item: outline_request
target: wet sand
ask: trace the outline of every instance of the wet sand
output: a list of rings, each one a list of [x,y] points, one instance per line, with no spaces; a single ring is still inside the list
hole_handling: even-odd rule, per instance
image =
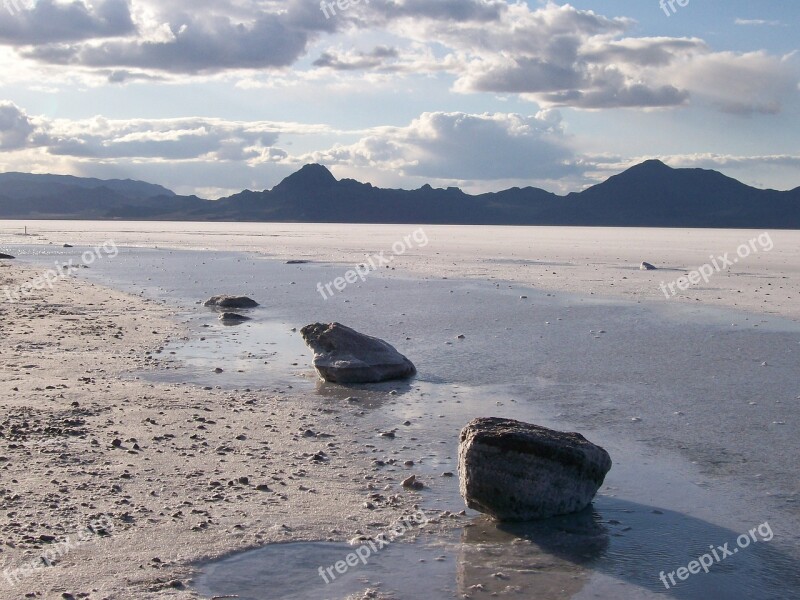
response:
[[[130,377],[132,371],[158,372],[163,346],[187,334],[168,308],[72,277],[19,304],[0,303],[3,342],[0,385],[0,528],[2,532],[0,594],[3,598],[50,598],[131,599],[198,596],[188,589],[196,560],[279,541],[338,537],[344,532],[386,526],[409,510],[414,498],[385,492],[366,509],[365,501],[395,478],[382,478],[378,488],[364,461],[341,460],[352,444],[363,444],[362,434],[342,428],[336,411],[325,409],[314,399],[287,389],[259,390],[206,389],[194,384],[158,384]],[[27,281],[42,269],[4,262],[0,267],[0,285]],[[106,522],[104,535],[81,535],[93,521]],[[39,569],[29,566],[42,555],[53,557],[53,566]],[[323,460],[312,460],[320,451],[325,453]]]

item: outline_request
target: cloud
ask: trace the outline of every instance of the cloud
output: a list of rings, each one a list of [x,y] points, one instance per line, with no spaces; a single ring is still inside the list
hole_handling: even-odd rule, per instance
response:
[[[294,79],[313,81],[313,73],[338,73],[337,82],[377,74],[385,79],[421,75],[438,76],[452,82],[452,90],[464,94],[516,94],[543,107],[568,107],[593,110],[623,108],[643,109],[683,107],[695,102],[737,115],[780,112],[788,97],[797,95],[798,73],[784,58],[763,53],[715,52],[699,38],[634,37],[634,20],[576,8],[570,4],[513,2],[506,0],[362,0],[326,19],[317,0],[178,0],[100,0],[90,5],[87,0],[41,0],[34,9],[15,15],[0,15],[0,41],[45,68],[57,65],[90,85],[171,80],[235,73],[250,87],[278,87]],[[774,24],[768,21],[738,19],[739,25]],[[322,43],[331,36],[339,46],[321,49]],[[303,61],[311,48],[319,52],[310,62]],[[361,49],[353,40],[368,40],[371,45]],[[757,62],[757,77],[742,76],[752,74]]]
[[[21,149],[29,145],[31,137],[35,130],[35,127],[32,121],[21,109],[11,102],[5,101],[0,101],[0,150],[4,151]]]
[[[398,49],[385,46],[377,46],[372,51],[368,52],[351,51],[350,53],[337,54],[333,52],[323,52],[318,59],[313,62],[314,67],[326,67],[335,70],[343,70],[343,71],[367,69],[383,65],[387,59],[393,59],[398,57]]]
[[[172,38],[165,41],[111,41],[98,45],[73,46],[68,48],[52,45],[34,48],[23,53],[26,57],[57,64],[72,64],[101,68],[132,68],[188,74],[216,72],[228,69],[252,69],[289,66],[304,52],[309,37],[304,33],[287,27],[279,15],[265,15],[249,25],[235,22],[228,18],[206,19],[189,18],[172,29]]]
[[[781,21],[773,20],[749,19],[744,19],[738,18],[734,21],[736,25],[745,26],[780,26],[782,25]]]
[[[101,116],[80,120],[33,118],[11,102],[3,101],[0,105],[0,149],[8,152],[34,148],[53,157],[67,157],[80,160],[112,162],[121,159],[133,159],[143,162],[197,161],[216,162],[244,162],[252,165],[283,160],[288,157],[288,152],[275,146],[281,135],[300,135],[330,133],[330,129],[324,126],[284,122],[256,121],[244,122],[210,118],[192,117],[169,119],[146,119],[112,120]]]
[[[797,95],[798,73],[791,56],[778,59],[764,52],[739,53],[719,52],[697,56],[688,64],[676,64],[666,73],[675,83],[691,91],[693,98],[709,104],[724,112],[741,115],[764,114],[776,114],[780,112],[786,99]]]
[[[423,113],[406,127],[385,127],[375,129],[352,145],[338,145],[328,150],[311,153],[300,158],[326,164],[400,171],[405,175],[441,179],[468,180],[524,179],[552,179],[576,172],[573,153],[562,129],[558,112],[550,110],[531,116],[509,114]]]
[[[498,21],[508,8],[507,3],[499,0],[372,0],[369,4],[371,19],[386,22],[399,19],[426,20],[449,23],[463,23],[467,22],[482,23]]]
[[[421,11],[415,19],[388,19],[393,11],[384,9],[385,27],[392,33],[420,44],[437,44],[451,52],[444,68],[455,76],[454,90],[463,93],[489,93],[518,94],[545,107],[567,107],[591,109],[680,107],[691,104],[696,95],[699,102],[727,112],[741,114],[778,112],[788,95],[796,95],[797,71],[789,67],[785,58],[762,53],[756,60],[751,53],[715,52],[700,38],[627,37],[634,23],[628,18],[602,16],[592,11],[550,2],[534,10],[524,3],[508,4],[505,9],[496,10],[483,21],[445,21],[425,17]],[[396,61],[364,60],[357,56],[343,61],[330,53],[318,65],[338,69],[406,72]],[[748,77],[754,62],[759,62],[759,77]],[[423,63],[416,62],[417,72],[434,72]],[[722,68],[709,78],[710,63]]]
[[[134,33],[135,29],[126,0],[98,0],[88,5],[81,1],[64,3],[53,0],[39,0],[31,8],[17,12],[0,10],[0,44],[13,45],[52,44],[118,36]]]

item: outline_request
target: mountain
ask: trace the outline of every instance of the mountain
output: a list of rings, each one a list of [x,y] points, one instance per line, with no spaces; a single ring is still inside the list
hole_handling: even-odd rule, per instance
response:
[[[176,195],[167,189],[142,182],[86,179],[52,175],[0,174],[0,218],[167,220],[441,224],[551,225],[800,229],[800,188],[789,191],[761,190],[744,184],[715,171],[699,169],[674,169],[657,160],[648,160],[583,191],[561,196],[533,187],[517,188],[471,196],[456,188],[436,188],[426,185],[416,190],[382,189],[350,179],[337,180],[324,165],[306,165],[268,191],[246,191],[214,201]]]
[[[127,198],[149,198],[161,196],[175,196],[174,192],[162,186],[134,180],[103,180],[91,178],[81,178],[72,176],[43,174],[45,175],[10,172],[0,174],[0,189],[5,197],[16,199],[24,199],[34,197],[51,197],[70,189],[75,188],[94,190],[101,188],[117,193]]]

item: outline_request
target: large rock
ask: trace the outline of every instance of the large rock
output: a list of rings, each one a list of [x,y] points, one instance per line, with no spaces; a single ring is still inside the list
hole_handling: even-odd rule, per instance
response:
[[[380,339],[362,334],[339,323],[326,324],[316,323],[302,328],[301,333],[306,343],[314,352],[313,364],[322,379],[329,382],[342,383],[373,383],[387,380],[407,378],[417,373],[414,365],[391,345]]]
[[[580,511],[590,504],[612,464],[609,454],[602,448],[589,442],[581,434],[560,432],[510,419],[496,418],[479,418],[472,421],[461,431],[459,450],[460,491],[468,506],[500,520],[513,521],[527,521]]]
[[[646,262],[642,262],[640,266],[640,270],[644,270],[648,271],[653,270],[657,270],[657,266],[656,268],[653,264]]]
[[[218,295],[210,298],[204,303],[204,306],[211,307],[238,309],[253,308],[259,306],[257,302],[250,298],[245,296]]]
[[[11,260],[15,259],[15,257],[11,255],[0,253],[0,259],[5,260]]]

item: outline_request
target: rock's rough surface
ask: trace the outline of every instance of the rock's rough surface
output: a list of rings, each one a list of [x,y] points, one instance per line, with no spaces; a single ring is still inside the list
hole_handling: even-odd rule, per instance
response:
[[[301,333],[305,342],[314,352],[313,364],[322,379],[329,382],[344,383],[373,383],[387,380],[407,378],[415,374],[416,370],[411,361],[401,354],[392,346],[383,340],[365,335],[338,323],[327,324],[315,323],[302,328]]]
[[[581,434],[560,432],[510,419],[494,418],[479,418],[472,421],[461,431],[459,451],[460,492],[469,507],[501,520],[514,521],[527,521],[580,511],[590,504],[612,464],[610,457],[604,449],[588,441]]]
[[[208,307],[229,308],[238,309],[249,308],[253,308],[259,306],[259,303],[248,297],[244,296],[219,295],[209,298],[203,305]]]
[[[640,266],[640,270],[648,270],[646,271],[653,270],[657,270],[657,267],[647,262],[642,262]]]

